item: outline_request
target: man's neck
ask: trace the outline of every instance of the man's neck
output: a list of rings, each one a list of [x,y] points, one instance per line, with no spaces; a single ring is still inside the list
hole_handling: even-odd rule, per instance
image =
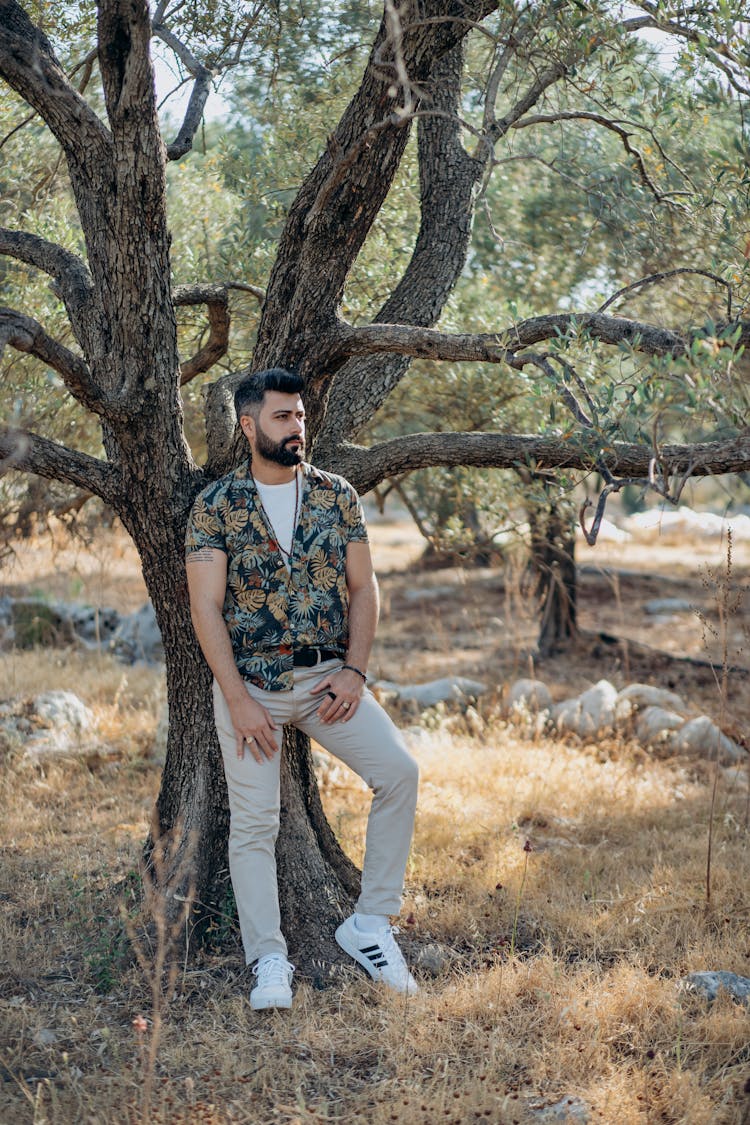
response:
[[[276,485],[292,482],[300,466],[282,466],[267,460],[255,453],[251,461],[251,471],[254,479],[261,484]]]

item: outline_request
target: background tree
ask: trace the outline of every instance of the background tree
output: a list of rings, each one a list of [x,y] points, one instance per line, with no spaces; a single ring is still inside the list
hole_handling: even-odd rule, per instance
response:
[[[473,211],[502,148],[519,129],[557,131],[584,120],[620,138],[624,167],[642,183],[654,205],[674,207],[681,183],[658,144],[650,162],[634,142],[640,128],[607,115],[601,84],[620,57],[633,62],[632,36],[646,26],[666,29],[718,69],[724,83],[745,96],[740,25],[726,5],[683,18],[666,5],[641,4],[639,14],[623,22],[604,6],[556,2],[525,8],[472,0],[427,0],[419,6],[388,1],[351,96],[320,155],[284,202],[285,212],[268,277],[238,279],[262,304],[254,335],[252,366],[295,365],[306,378],[312,452],[320,466],[343,472],[363,493],[393,474],[435,465],[598,471],[610,492],[637,478],[668,494],[675,475],[746,471],[750,466],[750,444],[736,364],[750,331],[729,302],[722,317],[677,330],[662,319],[616,317],[593,301],[584,311],[549,306],[471,332],[434,328],[470,259]],[[245,456],[231,409],[231,391],[242,371],[227,373],[206,389],[205,461],[199,466],[188,443],[181,389],[222,359],[228,346],[230,287],[224,279],[171,278],[166,160],[184,157],[194,141],[211,72],[247,53],[257,61],[278,37],[286,9],[218,4],[210,28],[191,7],[158,5],[151,16],[143,0],[99,0],[96,16],[98,91],[85,97],[66,75],[48,38],[16,0],[0,0],[0,75],[52,133],[64,157],[78,221],[75,230],[41,235],[21,221],[0,231],[1,254],[53,279],[54,314],[70,326],[54,335],[23,307],[0,312],[1,341],[50,368],[100,429],[101,450],[54,439],[21,411],[0,436],[4,466],[92,492],[117,512],[137,546],[164,641],[171,732],[158,809],[161,832],[172,832],[175,861],[192,839],[197,905],[209,916],[226,893],[226,800],[210,705],[210,679],[190,627],[182,553],[186,517],[198,488]],[[392,436],[366,446],[353,443],[402,381],[412,358],[492,364],[520,382],[522,393],[559,406],[542,432],[450,432]],[[309,968],[313,954],[336,956],[320,937],[348,907],[358,879],[323,817],[305,740],[296,736],[285,755],[279,859],[283,913],[297,960]],[[420,221],[409,260],[378,306],[345,320],[349,286],[388,213],[389,194],[408,161],[407,144],[415,120]],[[195,84],[185,121],[166,147],[159,127],[150,52],[153,35],[172,48]],[[658,409],[643,423],[662,386],[689,387],[696,402],[723,401],[731,408],[680,445]],[[181,354],[175,309],[207,309],[208,331],[195,354]],[[601,378],[607,348],[617,355],[617,380]],[[730,167],[741,195],[748,183],[738,161]],[[740,249],[718,279],[731,268],[743,277]]]

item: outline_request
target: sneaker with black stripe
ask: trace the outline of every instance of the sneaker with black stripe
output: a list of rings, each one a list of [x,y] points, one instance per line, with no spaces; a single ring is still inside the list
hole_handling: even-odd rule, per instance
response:
[[[375,981],[382,982],[397,992],[413,995],[418,992],[418,987],[408,968],[394,936],[398,931],[397,927],[385,926],[377,931],[367,932],[358,930],[353,914],[336,929],[335,938],[340,947],[363,967]]]

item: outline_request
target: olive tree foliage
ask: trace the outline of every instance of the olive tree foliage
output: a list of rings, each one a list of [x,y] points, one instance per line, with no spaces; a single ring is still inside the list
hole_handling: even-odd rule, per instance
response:
[[[680,45],[691,74],[711,70],[738,114],[748,86],[741,13],[726,2],[695,11],[645,0],[625,18],[608,4],[550,0],[526,5],[490,0],[391,0],[347,25],[337,3],[315,9],[264,3],[169,4],[127,0],[63,6],[58,29],[44,24],[46,6],[0,0],[0,70],[28,135],[59,155],[72,205],[63,198],[61,178],[39,209],[35,188],[0,229],[0,248],[18,300],[0,311],[0,333],[20,405],[0,431],[2,467],[93,493],[117,513],[137,546],[164,642],[171,731],[157,811],[160,832],[171,833],[175,866],[190,847],[194,902],[206,918],[223,907],[226,883],[227,800],[211,711],[211,679],[190,627],[182,546],[188,512],[198,490],[247,455],[230,403],[243,368],[232,363],[231,313],[241,299],[250,368],[279,364],[298,368],[306,380],[311,456],[322,467],[344,473],[362,493],[415,468],[468,466],[542,472],[599,472],[607,494],[637,480],[669,496],[685,476],[748,471],[750,441],[737,367],[750,333],[740,305],[748,282],[740,246],[719,263],[705,262],[697,251],[679,265],[726,295],[715,316],[684,305],[670,279],[623,277],[589,245],[588,270],[565,295],[510,278],[524,274],[504,223],[518,205],[512,184],[493,190],[493,177],[516,165],[531,178],[573,129],[618,140],[617,187],[631,183],[633,225],[646,208],[679,218],[686,182],[650,117],[643,120],[637,35],[650,27]],[[208,84],[230,67],[244,66],[249,89],[267,83],[270,114],[295,123],[300,144],[284,157],[273,123],[253,122],[256,159],[290,173],[268,196],[254,199],[252,173],[238,167],[233,191],[240,201],[225,224],[255,223],[260,235],[220,258],[211,237],[210,176],[196,178],[191,221],[203,215],[205,254],[195,255],[170,216],[170,195],[189,193],[189,178],[167,177],[168,164],[193,159]],[[282,829],[277,850],[283,919],[302,964],[337,956],[329,934],[356,892],[357,876],[323,816],[305,739],[289,733],[282,771]],[[501,389],[483,428],[377,433],[377,419],[409,379],[413,359],[430,361],[421,378],[474,365]],[[667,385],[700,401],[732,399],[735,413],[694,433],[654,409],[650,425],[634,420]],[[175,58],[193,92],[183,121],[163,131],[154,90],[152,50],[156,41]],[[43,414],[48,386],[57,404],[72,398],[87,421],[74,428]],[[628,108],[610,105],[608,77],[628,70],[634,87]],[[483,270],[498,296],[460,318]],[[724,170],[740,197],[748,185],[744,147]],[[290,43],[309,70],[296,87],[281,72]],[[378,265],[378,244],[389,247],[395,225],[409,249]],[[309,45],[315,38],[330,51],[331,88]],[[192,390],[204,389],[205,420],[199,439]],[[85,17],[75,51],[66,48],[77,7]],[[624,316],[622,300],[646,289],[644,303]],[[611,278],[623,292],[601,300],[596,288]],[[198,275],[198,258],[221,265],[221,275]],[[605,179],[587,192],[604,204],[610,185]],[[524,404],[534,398],[546,408],[547,425]],[[36,367],[15,367],[14,352],[34,358]],[[34,157],[15,151],[22,174]],[[205,317],[205,332],[196,337],[196,309]]]
[[[683,66],[645,43],[609,59],[599,74],[588,72],[585,83],[607,104],[608,113],[639,139],[641,160],[624,160],[622,136],[605,127],[600,110],[565,121],[566,128],[547,131],[532,144],[523,130],[512,136],[477,204],[471,252],[441,322],[487,330],[500,309],[508,319],[526,319],[542,304],[563,311],[582,298],[599,307],[621,290],[616,309],[637,319],[657,318],[664,323],[703,323],[709,338],[732,306],[738,311],[748,290],[747,125],[742,100],[729,95],[711,72],[694,72],[689,83]],[[729,351],[715,363],[716,343],[704,343],[689,363],[654,363],[653,358],[625,348],[603,349],[594,341],[568,334],[553,342],[554,354],[572,365],[597,407],[602,431],[612,438],[630,437],[656,447],[663,438],[694,440],[742,431],[750,412],[747,360]],[[503,373],[488,365],[460,365],[418,360],[369,426],[371,436],[394,436],[427,419],[424,429],[556,433],[567,431],[573,419],[559,395],[560,369]],[[551,491],[543,476],[462,469],[460,476],[439,467],[404,475],[378,490],[382,497],[394,486],[403,496],[430,544],[441,550],[486,560],[498,531],[521,526],[527,535],[527,517],[549,504]],[[582,479],[595,490],[599,474],[578,474],[558,479],[560,498]],[[660,173],[675,193],[670,201],[656,202],[652,183]],[[643,502],[651,489],[638,481],[626,491],[629,503]],[[745,494],[739,475],[721,484],[730,499]],[[570,89],[562,88],[557,103],[563,114],[571,114]],[[628,286],[651,277],[651,284]]]

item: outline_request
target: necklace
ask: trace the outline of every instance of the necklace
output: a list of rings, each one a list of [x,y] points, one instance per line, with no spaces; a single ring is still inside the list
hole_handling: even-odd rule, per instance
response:
[[[250,469],[255,489],[258,506],[270,540],[269,545],[272,549],[277,548],[283,556],[291,562],[291,557],[294,547],[294,540],[300,512],[300,500],[299,471],[295,469],[295,495],[294,514],[292,526],[292,532],[289,551],[282,545],[266,510],[257,483]]]

